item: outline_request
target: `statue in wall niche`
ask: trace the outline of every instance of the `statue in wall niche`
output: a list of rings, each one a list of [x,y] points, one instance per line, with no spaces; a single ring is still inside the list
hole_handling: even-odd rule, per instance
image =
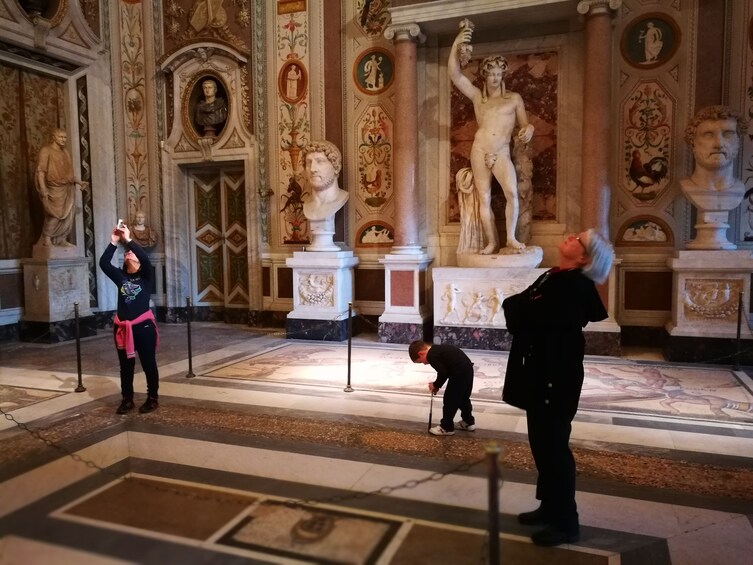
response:
[[[38,157],[35,178],[35,183],[43,208],[45,216],[41,234],[38,243],[45,247],[76,247],[66,240],[72,230],[75,213],[76,185],[85,190],[89,184],[80,180],[74,175],[72,162],[70,154],[66,148],[67,134],[63,129],[54,129],[51,135],[51,142],[41,149]]]
[[[134,219],[129,224],[131,237],[143,248],[147,249],[151,249],[157,244],[158,238],[157,232],[150,228],[146,223],[146,213],[142,210],[138,210],[135,215]]]
[[[695,165],[691,176],[680,181],[681,189],[686,198],[697,208],[698,220],[695,226],[697,233],[696,238],[687,244],[689,249],[735,249],[736,245],[727,240],[726,232],[729,227],[727,222],[729,213],[741,203],[745,193],[745,184],[734,176],[734,161],[739,151],[741,137],[747,130],[748,125],[740,113],[726,106],[710,106],[700,110],[687,127],[685,131],[685,139],[692,149]]]
[[[339,188],[337,179],[342,165],[342,157],[338,148],[332,142],[322,140],[312,142],[305,146],[301,152],[304,164],[304,174],[308,187],[309,197],[303,202],[303,213],[309,223],[310,230],[313,240],[310,250],[335,250],[340,248],[333,244],[332,239],[334,232],[334,217],[336,212],[345,205],[349,197],[348,192]]]
[[[473,184],[477,202],[468,206],[473,212],[477,209],[484,245],[478,252],[483,255],[495,253],[500,246],[491,205],[492,177],[496,178],[502,188],[506,201],[506,251],[519,252],[526,247],[516,237],[519,209],[518,191],[516,170],[511,158],[510,145],[514,129],[518,126],[517,141],[527,143],[532,139],[534,128],[528,121],[523,100],[519,94],[506,90],[504,80],[509,65],[503,56],[488,56],[479,64],[479,71],[485,82],[480,90],[461,72],[461,57],[466,58],[473,31],[473,25],[467,20],[462,20],[461,29],[452,46],[448,61],[448,70],[450,78],[459,91],[472,101],[478,128],[475,134],[470,157]],[[471,221],[461,216],[461,224]]]
[[[195,119],[197,124],[203,127],[203,132],[205,137],[212,137],[216,136],[216,129],[227,120],[227,104],[225,99],[217,95],[217,85],[215,81],[211,79],[207,79],[202,82],[202,90],[205,98],[197,104],[195,112]]]

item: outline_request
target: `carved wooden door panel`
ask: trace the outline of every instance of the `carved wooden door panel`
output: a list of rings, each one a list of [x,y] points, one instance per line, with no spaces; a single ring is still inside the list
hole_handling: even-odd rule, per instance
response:
[[[249,308],[245,182],[243,170],[234,168],[211,168],[189,172],[192,216],[191,221],[194,254],[192,258],[193,274],[193,300],[195,305],[229,308]]]

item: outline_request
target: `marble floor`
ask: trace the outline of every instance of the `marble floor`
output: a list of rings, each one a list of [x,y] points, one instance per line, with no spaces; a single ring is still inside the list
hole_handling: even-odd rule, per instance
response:
[[[0,343],[0,538],[0,563],[295,563],[486,564],[498,545],[500,563],[727,565],[749,563],[753,548],[753,384],[747,367],[664,364],[654,352],[630,351],[624,358],[588,357],[582,405],[573,427],[573,445],[578,467],[578,502],[583,535],[577,544],[540,549],[529,542],[535,528],[518,525],[515,514],[533,508],[535,472],[527,449],[524,413],[499,401],[506,360],[505,352],[469,351],[477,373],[472,400],[479,430],[439,439],[426,433],[429,422],[438,423],[442,399],[429,397],[425,384],[434,377],[430,367],[410,364],[405,346],[380,344],[369,334],[355,338],[353,344],[286,340],[283,333],[214,323],[193,324],[190,357],[185,325],[160,325],[160,409],[150,414],[115,415],[119,395],[117,360],[108,332],[82,340],[80,378],[75,344]],[[136,374],[138,401],[144,396],[144,374]],[[488,543],[496,521],[499,543]],[[499,511],[489,514],[490,500],[498,499]]]

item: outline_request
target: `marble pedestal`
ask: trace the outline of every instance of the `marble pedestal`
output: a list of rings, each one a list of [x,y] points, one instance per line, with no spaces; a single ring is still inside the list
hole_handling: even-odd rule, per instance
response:
[[[434,343],[450,343],[462,348],[475,349],[510,350],[511,337],[507,331],[502,304],[504,299],[523,290],[536,280],[547,269],[506,267],[496,268],[444,267],[433,269]]]
[[[667,263],[673,272],[673,296],[672,319],[665,327],[669,335],[665,353],[669,361],[712,362],[715,358],[734,354],[738,327],[738,309],[742,292],[741,339],[749,346],[753,337],[748,329],[747,319],[750,306],[750,277],[753,270],[753,257],[750,251],[736,250],[713,250],[695,251],[678,251]],[[720,363],[731,363],[733,358],[729,356]]]
[[[378,260],[385,269],[385,302],[384,311],[378,321],[378,329],[379,341],[383,343],[398,343],[407,344],[420,339],[429,341],[431,329],[431,314],[427,298],[426,273],[432,259],[418,247],[399,247],[395,246],[391,253]]]
[[[75,306],[78,302],[79,330],[80,337],[96,336],[96,324],[90,308],[89,287],[89,260],[82,257],[75,258],[35,259],[23,260],[25,307],[20,326],[20,340],[25,341],[36,341],[46,343],[56,343],[76,338]]]
[[[512,337],[507,330],[502,305],[503,299],[527,289],[547,268],[506,267],[498,268],[476,268],[447,267],[433,269],[434,343],[450,343],[462,348],[510,351]],[[589,324],[584,331],[587,354],[602,355],[620,355],[620,330],[612,315],[614,300],[614,283],[610,280],[608,305],[609,318],[603,322]]]
[[[348,306],[353,300],[353,269],[358,263],[358,258],[350,251],[337,251],[295,252],[293,257],[286,260],[286,264],[293,269],[294,309],[287,315],[286,328],[286,337],[290,339],[303,339],[333,341],[342,341],[348,338]]]

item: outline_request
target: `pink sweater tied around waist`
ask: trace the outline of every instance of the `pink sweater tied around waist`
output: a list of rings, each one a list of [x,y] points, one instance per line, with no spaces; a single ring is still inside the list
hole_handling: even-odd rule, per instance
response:
[[[116,327],[115,336],[115,341],[117,349],[124,349],[128,358],[135,358],[135,349],[133,335],[133,325],[149,320],[153,321],[155,325],[155,330],[157,333],[157,340],[156,347],[159,343],[159,334],[156,327],[156,322],[152,310],[148,310],[135,319],[130,321],[121,321],[116,314],[112,320]]]

